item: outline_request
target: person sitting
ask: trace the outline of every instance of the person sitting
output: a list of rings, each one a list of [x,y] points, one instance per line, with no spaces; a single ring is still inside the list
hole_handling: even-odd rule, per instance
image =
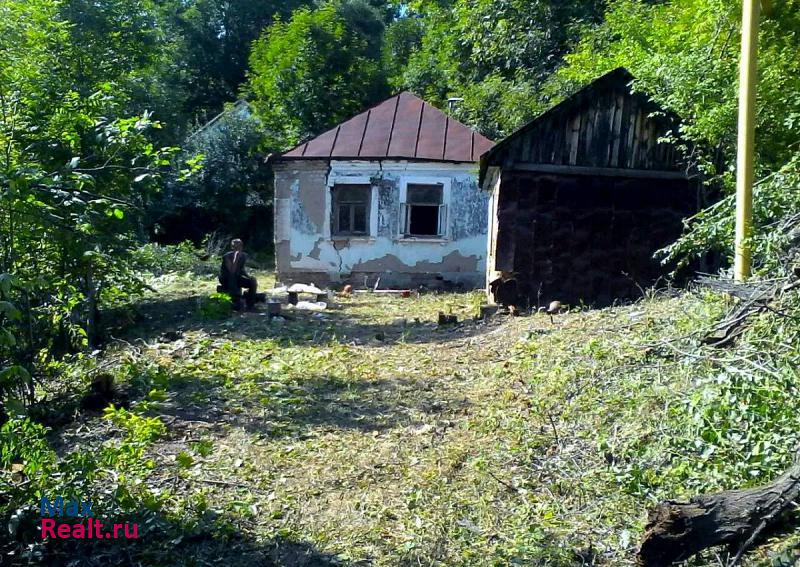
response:
[[[246,272],[247,255],[243,250],[243,241],[237,238],[231,241],[231,250],[223,256],[219,274],[219,282],[221,286],[231,297],[236,310],[241,310],[241,288],[248,289],[245,298],[247,308],[252,309],[256,301],[257,291],[257,280]]]

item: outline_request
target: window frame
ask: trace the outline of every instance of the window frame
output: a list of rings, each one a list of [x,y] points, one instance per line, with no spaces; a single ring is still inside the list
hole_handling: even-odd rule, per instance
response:
[[[368,179],[360,179],[345,178],[332,180],[328,187],[327,195],[328,207],[328,233],[332,239],[348,239],[369,238],[373,236],[373,220],[375,216],[374,206],[375,202],[374,188]],[[365,213],[365,231],[339,231],[340,208],[341,204],[336,197],[336,187],[360,187],[366,192]],[[350,206],[350,221],[352,226],[355,219],[354,209],[359,203],[343,203]]]
[[[400,216],[398,224],[398,239],[410,241],[431,241],[442,242],[450,239],[449,208],[450,204],[451,178],[427,177],[408,177],[402,179],[400,187]],[[408,187],[417,185],[441,187],[442,199],[439,208],[438,230],[439,234],[435,235],[413,235],[409,233],[410,213],[410,206],[415,206],[408,203]]]

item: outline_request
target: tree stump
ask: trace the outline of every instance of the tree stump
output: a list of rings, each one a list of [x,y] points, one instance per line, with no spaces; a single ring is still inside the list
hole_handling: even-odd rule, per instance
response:
[[[446,314],[443,312],[438,312],[438,325],[442,326],[445,325],[453,325],[458,323],[457,315]]]
[[[753,488],[732,490],[694,497],[688,502],[665,501],[651,511],[642,544],[638,553],[638,564],[644,567],[660,567],[684,560],[706,548],[729,543],[737,552],[728,565],[736,565],[743,552],[753,544],[764,531],[777,521],[791,503],[800,497],[800,452],[799,448],[792,467],[771,483]]]

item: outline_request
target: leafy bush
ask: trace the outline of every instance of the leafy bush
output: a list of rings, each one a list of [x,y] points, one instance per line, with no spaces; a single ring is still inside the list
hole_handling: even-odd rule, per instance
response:
[[[161,245],[154,243],[145,244],[134,251],[132,260],[138,270],[158,276],[170,273],[181,273],[190,272],[201,274],[214,269],[209,264],[201,259],[204,255],[203,251],[195,249],[191,242],[186,241],[176,245]]]
[[[230,297],[226,294],[222,293],[214,293],[209,296],[200,300],[199,310],[202,317],[207,320],[222,319],[228,317],[231,313],[233,308],[233,304]]]
[[[164,434],[166,430],[164,425],[159,419],[154,417],[148,418],[122,408],[116,408],[110,405],[104,412],[104,417],[116,425],[125,429],[127,433],[127,437],[131,442],[141,444],[154,442],[158,437]]]
[[[9,404],[14,404],[28,399],[32,393],[32,385],[30,373],[21,365],[14,362],[17,357],[17,340],[14,333],[18,328],[18,323],[22,318],[22,314],[15,304],[5,299],[10,296],[13,278],[7,274],[0,274],[0,425],[5,418]]]
[[[754,248],[755,270],[769,277],[788,274],[792,266],[785,263],[787,249],[797,243],[800,214],[800,151],[787,163],[754,186],[754,219],[755,235],[752,242]],[[735,208],[735,196],[731,193],[714,205],[700,212],[689,221],[690,230],[674,243],[663,251],[663,257],[668,260],[678,260],[685,263],[693,258],[702,256],[712,250],[723,252],[732,250],[734,238],[734,219],[731,213]]]
[[[46,428],[27,419],[11,419],[0,428],[0,470],[7,471],[14,471],[14,465],[21,465],[20,472],[29,477],[33,477],[39,474],[45,474],[51,470],[55,462],[55,456],[45,438]]]
[[[264,164],[265,154],[261,148],[265,130],[263,123],[253,115],[248,104],[241,100],[211,122],[195,129],[183,143],[182,158],[195,165],[196,171],[188,176],[176,168],[149,210],[150,219],[156,233],[168,237],[199,239],[204,230],[214,229],[239,236],[248,235],[255,226],[263,229],[265,225],[261,220],[272,200],[272,169]]]
[[[674,408],[675,420],[685,428],[672,439],[676,454],[694,455],[691,461],[685,460],[672,466],[669,474],[676,476],[683,485],[701,491],[758,483],[777,474],[787,466],[796,448],[800,446],[800,416],[796,410],[796,401],[800,393],[800,373],[797,366],[800,361],[800,326],[797,321],[786,314],[796,312],[800,304],[797,293],[783,299],[776,312],[768,312],[756,318],[733,352],[716,354],[707,372],[701,373],[685,396],[683,405]]]
[[[0,429],[0,492],[4,497],[0,502],[0,524],[11,534],[10,538],[0,538],[0,552],[5,557],[18,556],[26,560],[44,557],[47,544],[37,537],[38,507],[39,498],[60,496],[91,501],[93,511],[108,517],[123,515],[145,508],[154,509],[161,505],[161,498],[150,492],[141,482],[142,477],[155,467],[154,461],[145,458],[145,451],[149,445],[165,432],[165,426],[158,418],[142,416],[137,412],[110,407],[105,412],[106,418],[126,432],[119,442],[108,441],[99,447],[80,447],[59,459],[47,440],[47,428],[26,419],[12,419]],[[102,486],[98,486],[97,481],[102,479]]]

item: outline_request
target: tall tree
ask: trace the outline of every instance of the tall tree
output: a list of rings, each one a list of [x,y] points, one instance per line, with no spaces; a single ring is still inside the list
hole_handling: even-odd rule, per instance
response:
[[[581,29],[601,21],[604,2],[600,0],[572,0],[567,2],[548,0],[442,0],[438,2],[412,2],[405,17],[420,17],[424,22],[424,32],[419,49],[415,50],[400,78],[393,80],[443,106],[451,96],[465,99],[456,113],[459,117],[477,127],[492,138],[508,133],[543,107],[538,87],[559,65],[571,45],[579,39]]]
[[[199,159],[203,169],[188,179],[181,180],[180,170],[175,170],[150,209],[150,217],[157,239],[168,242],[177,242],[184,239],[199,241],[209,232],[237,236],[245,239],[251,247],[268,246],[271,235],[270,223],[265,223],[264,218],[270,214],[272,179],[271,171],[264,163],[264,155],[260,150],[264,136],[264,125],[252,113],[249,105],[242,101],[228,107],[223,113],[188,136],[183,145],[183,157],[188,160]]]
[[[380,40],[383,30],[380,14],[360,0],[350,2],[326,3],[315,10],[304,8],[296,10],[289,21],[279,21],[269,27],[254,45],[251,57],[251,70],[248,90],[268,133],[267,145],[276,149],[286,148],[351,116],[388,94],[388,88],[381,64]]]
[[[180,39],[180,44],[175,55],[180,62],[177,75],[170,77],[185,94],[183,113],[191,120],[197,117],[209,119],[223,109],[224,104],[235,100],[246,77],[251,46],[265,28],[278,19],[288,17],[296,8],[312,4],[310,0],[167,0],[162,9],[170,25],[174,28]]]
[[[0,147],[0,301],[18,304],[13,323],[14,341],[0,340],[0,370],[22,365],[33,371],[40,352],[52,352],[93,341],[95,311],[100,302],[131,291],[137,285],[124,260],[136,241],[139,214],[156,184],[159,170],[169,164],[170,149],[156,147],[147,132],[156,125],[147,112],[129,117],[124,110],[131,97],[122,87],[130,76],[123,61],[132,53],[118,45],[118,57],[106,49],[118,39],[118,31],[107,28],[108,41],[85,40],[85,44],[73,44],[75,38],[86,38],[86,29],[77,34],[63,4],[54,0],[3,0],[0,9]],[[107,61],[102,74],[64,56],[84,51],[86,61]],[[0,401],[9,394],[8,383],[0,378]],[[1,307],[0,327],[7,327],[9,311]]]

